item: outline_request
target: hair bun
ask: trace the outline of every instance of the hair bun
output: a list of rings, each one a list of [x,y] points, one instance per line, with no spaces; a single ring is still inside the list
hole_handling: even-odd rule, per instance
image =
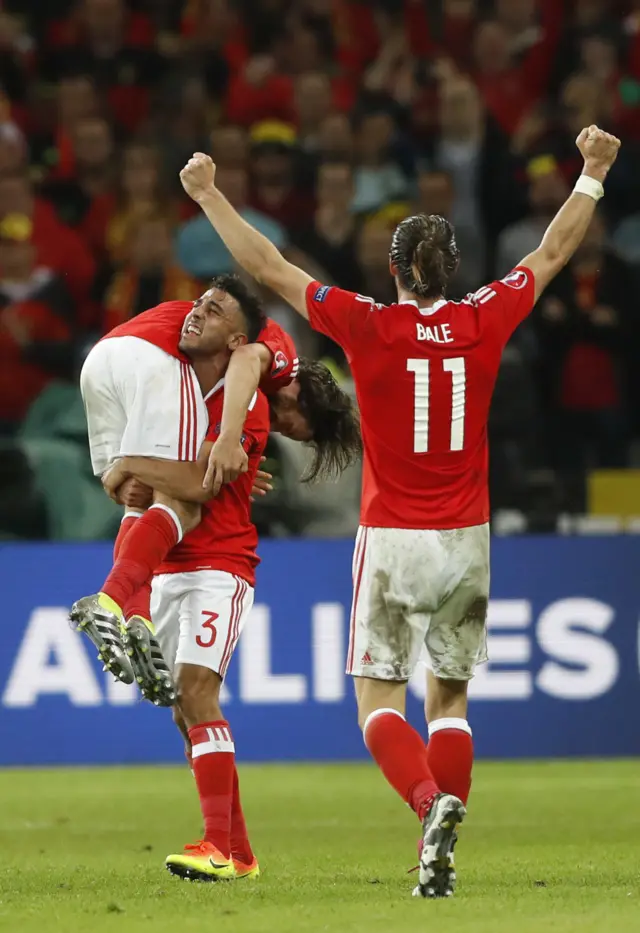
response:
[[[412,293],[424,298],[437,297],[444,294],[449,280],[457,268],[459,260],[459,254],[452,225],[444,218],[438,215],[416,215],[407,218],[399,224],[394,233],[390,253],[390,257],[402,285]]]

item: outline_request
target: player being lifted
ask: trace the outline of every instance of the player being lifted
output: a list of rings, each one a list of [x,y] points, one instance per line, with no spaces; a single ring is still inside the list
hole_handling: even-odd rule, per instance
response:
[[[91,350],[81,373],[81,387],[87,416],[93,471],[99,476],[119,456],[149,457],[158,476],[182,475],[187,486],[195,463],[208,459],[208,478],[199,501],[215,496],[223,482],[232,481],[247,468],[247,453],[235,442],[230,449],[223,416],[221,437],[210,453],[201,447],[209,422],[203,397],[217,382],[221,358],[225,369],[238,351],[243,368],[254,372],[270,403],[271,428],[293,439],[310,442],[316,454],[310,474],[338,473],[360,455],[359,425],[349,396],[338,387],[325,365],[298,359],[291,338],[274,321],[264,318],[256,299],[236,276],[218,276],[197,302],[166,302],[115,328]],[[147,513],[127,511],[114,546],[114,565],[98,594],[82,598],[72,607],[71,620],[91,638],[107,668],[125,683],[137,679],[145,695],[165,706],[175,698],[173,684],[149,622],[150,577],[167,553],[200,521],[200,505],[156,490]],[[121,630],[121,620],[127,621],[126,633]],[[226,458],[220,466],[217,450]]]
[[[519,323],[529,314],[543,290],[574,254],[586,232],[603,191],[603,183],[620,147],[619,140],[591,125],[576,139],[585,166],[572,194],[551,223],[539,247],[502,281],[495,281],[458,303],[445,300],[446,285],[458,266],[459,256],[453,228],[443,217],[419,215],[405,219],[394,232],[389,267],[397,285],[398,303],[386,307],[369,298],[320,284],[286,261],[272,244],[245,222],[215,187],[215,166],[207,156],[197,153],[180,173],[185,190],[198,202],[236,260],[249,273],[284,298],[317,329],[341,344],[351,365],[360,408],[364,448],[362,512],[353,565],[354,592],[347,670],[355,679],[359,720],[368,749],[390,784],[418,815],[423,827],[417,896],[438,897],[451,895],[455,881],[453,849],[470,787],[473,751],[467,716],[467,688],[477,663],[486,660],[486,618],[489,590],[489,527],[487,425],[490,402],[504,346]],[[406,687],[424,645],[432,668],[428,682],[429,746],[405,720]]]

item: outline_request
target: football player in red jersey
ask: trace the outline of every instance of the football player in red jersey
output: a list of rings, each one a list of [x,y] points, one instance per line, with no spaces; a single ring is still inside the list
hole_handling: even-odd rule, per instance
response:
[[[87,416],[92,460],[95,473],[100,475],[114,460],[127,454],[157,459],[159,471],[180,469],[188,482],[190,466],[199,459],[208,421],[203,396],[222,376],[235,350],[247,343],[256,343],[262,383],[273,399],[273,429],[313,443],[320,469],[341,469],[357,455],[359,432],[351,401],[332,380],[329,387],[319,365],[298,360],[291,339],[274,321],[266,321],[255,298],[236,276],[216,277],[208,291],[194,303],[169,301],[115,328],[90,351],[81,374],[81,387]],[[72,608],[71,618],[96,646],[104,663],[121,681],[132,682],[135,673],[145,695],[167,705],[174,698],[173,684],[153,636],[149,616],[149,583],[152,572],[170,550],[200,520],[200,505],[157,492],[152,507],[143,515],[127,512],[114,546],[114,566],[99,593],[79,600]],[[201,490],[200,502],[215,494],[222,483],[246,469],[246,454],[227,466],[224,476],[216,469],[213,484]],[[106,488],[114,490],[122,479],[117,467],[105,479]],[[121,620],[132,623],[127,627],[127,657],[122,644]],[[298,416],[291,410],[295,405],[303,412]]]
[[[347,671],[354,676],[360,721],[366,746],[392,786],[414,810],[424,825],[417,897],[450,896],[454,886],[453,848],[470,786],[473,751],[467,716],[467,688],[477,663],[486,659],[486,617],[489,589],[489,516],[487,478],[487,418],[502,351],[515,328],[530,312],[541,293],[572,256],[585,235],[621,142],[592,125],[576,141],[585,165],[574,192],[547,229],[540,246],[503,280],[494,282],[458,303],[445,299],[446,286],[460,261],[453,227],[442,217],[421,215],[405,219],[394,232],[389,267],[397,285],[398,303],[384,307],[371,298],[323,285],[286,261],[274,246],[246,223],[215,187],[215,167],[208,156],[196,153],[180,174],[185,189],[197,201],[240,266],[287,301],[317,329],[341,344],[351,365],[360,407],[365,457],[361,521],[354,557],[354,592]],[[424,646],[429,654],[431,670],[428,683],[429,747],[405,719],[406,686]]]
[[[168,870],[182,877],[203,880],[256,877],[260,870],[250,845],[242,812],[232,730],[220,707],[220,687],[254,600],[257,532],[250,518],[250,495],[271,426],[266,396],[256,391],[245,420],[240,443],[248,457],[248,469],[233,482],[222,486],[219,496],[204,503],[201,523],[171,550],[155,573],[152,590],[151,609],[158,644],[175,677],[178,694],[173,717],[184,735],[201,802],[205,830],[203,840],[166,859]],[[181,463],[173,462],[168,469],[160,461],[142,457],[124,457],[120,465],[125,474],[166,495],[197,501],[201,498],[206,458],[189,464],[187,479]],[[223,377],[205,398],[210,422],[203,450],[206,456],[220,433],[225,381]]]

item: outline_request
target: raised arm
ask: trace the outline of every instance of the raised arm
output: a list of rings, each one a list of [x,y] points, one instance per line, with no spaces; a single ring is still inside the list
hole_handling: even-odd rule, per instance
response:
[[[581,243],[593,218],[597,203],[604,194],[603,184],[620,148],[620,140],[592,125],[581,132],[576,143],[584,159],[584,168],[573,192],[549,226],[538,249],[523,259],[520,265],[530,269],[534,276],[536,301],[548,285],[569,261]]]
[[[216,230],[236,262],[260,283],[265,285],[278,294],[303,316],[307,318],[306,289],[312,279],[307,273],[287,261],[272,243],[243,219],[215,186],[215,166],[210,157],[202,153],[195,153],[180,174],[182,185],[191,198],[198,203],[212,225]]]

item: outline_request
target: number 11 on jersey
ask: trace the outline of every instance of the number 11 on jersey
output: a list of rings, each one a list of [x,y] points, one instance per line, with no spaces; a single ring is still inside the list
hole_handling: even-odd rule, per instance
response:
[[[430,366],[433,361],[437,366],[437,362],[426,359],[407,359],[407,371],[414,373],[415,384],[414,401],[414,453],[427,453],[429,449]],[[466,394],[466,380],[465,361],[463,357],[442,360],[443,371],[451,373],[452,389],[450,444],[450,452],[463,450]]]

